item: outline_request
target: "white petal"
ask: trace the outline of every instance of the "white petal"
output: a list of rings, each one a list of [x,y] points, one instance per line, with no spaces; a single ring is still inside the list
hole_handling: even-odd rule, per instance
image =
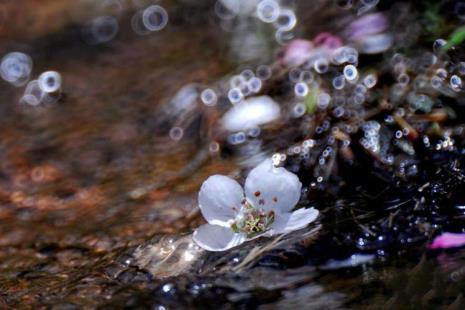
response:
[[[302,208],[291,213],[285,214],[280,214],[275,217],[275,221],[272,225],[271,229],[274,234],[278,234],[287,233],[304,228],[310,223],[314,221],[319,215],[319,211],[313,208],[307,208],[309,209]]]
[[[271,160],[267,159],[251,171],[248,176],[245,183],[245,191],[247,199],[256,207],[260,207],[266,210],[273,210],[278,213],[290,212],[298,202],[300,198],[302,185],[297,176],[294,174],[281,167],[277,168],[273,166]]]
[[[281,234],[285,233],[287,224],[288,223],[292,213],[288,212],[277,214],[276,213],[274,221],[271,225],[271,229],[267,231],[269,235]]]
[[[382,53],[389,49],[392,45],[393,39],[392,35],[388,34],[377,34],[362,38],[356,42],[358,48],[361,53],[368,54],[377,54]]]
[[[223,127],[227,130],[233,132],[246,130],[261,125],[274,121],[280,117],[280,108],[278,104],[268,96],[261,96],[259,97],[254,97],[236,104],[223,116],[222,123]]]
[[[193,236],[193,240],[201,247],[209,251],[223,251],[239,245],[243,243],[246,239],[246,236],[243,234],[234,233],[231,228],[208,224],[206,224],[201,226],[194,232]]]
[[[241,209],[241,202],[244,198],[243,190],[239,183],[228,177],[221,175],[212,175],[202,185],[199,194],[199,206],[204,217],[210,224],[218,225],[226,227],[230,227],[231,222],[235,217],[236,213]]]

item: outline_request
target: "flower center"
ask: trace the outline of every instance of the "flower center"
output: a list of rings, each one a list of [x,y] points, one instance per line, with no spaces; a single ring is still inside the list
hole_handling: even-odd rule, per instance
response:
[[[274,211],[265,212],[263,209],[259,209],[254,207],[250,203],[246,202],[243,206],[240,215],[236,219],[236,220],[231,226],[232,230],[236,233],[244,233],[250,238],[262,233],[266,231],[274,221],[275,217]]]

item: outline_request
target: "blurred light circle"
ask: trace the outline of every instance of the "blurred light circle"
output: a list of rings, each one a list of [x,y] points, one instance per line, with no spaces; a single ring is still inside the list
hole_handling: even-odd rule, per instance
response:
[[[357,84],[354,89],[354,92],[358,94],[366,94],[367,90],[367,87],[362,84]]]
[[[347,62],[354,64],[358,62],[358,58],[359,56],[358,52],[355,48],[349,47],[344,47],[343,46],[342,51]]]
[[[436,89],[440,88],[442,84],[442,80],[441,78],[437,76],[433,76],[431,80],[431,86]]]
[[[245,78],[241,75],[236,75],[232,77],[231,76],[230,82],[230,86],[233,88],[237,88],[241,89],[245,87],[247,84]]]
[[[314,69],[317,73],[322,74],[326,73],[329,69],[329,64],[327,59],[325,58],[318,58],[314,63]]]
[[[433,51],[436,52],[440,51],[442,47],[444,47],[447,43],[447,41],[443,39],[439,38],[440,39],[436,39],[433,44]]]
[[[239,88],[233,88],[229,90],[228,94],[228,98],[232,104],[234,104],[240,102],[243,98],[244,96],[242,92]]]
[[[309,71],[307,70],[305,70],[301,72],[300,76],[300,80],[305,82],[308,83],[312,83],[314,79],[314,78],[313,74]]]
[[[136,34],[141,35],[146,35],[150,33],[150,32],[145,26],[142,19],[143,11],[144,10],[138,10],[131,18],[131,27]]]
[[[11,52],[3,57],[0,66],[0,74],[3,79],[17,87],[25,85],[29,79],[32,68],[32,61],[30,57],[26,54],[19,52]]]
[[[283,29],[282,30],[281,28],[277,30],[275,34],[275,38],[278,43],[282,45],[284,45],[288,43],[295,38],[295,36],[293,32],[289,30]]]
[[[210,153],[216,153],[220,151],[220,146],[218,142],[215,141],[210,143],[209,148]]]
[[[447,69],[446,71],[444,68],[440,68],[436,70],[436,74],[439,78],[444,79],[446,79],[448,75]]]
[[[119,30],[118,22],[116,18],[111,16],[100,16],[95,19],[92,23],[91,28],[91,33],[96,43],[103,43],[108,42],[115,38]]]
[[[297,83],[301,81],[301,69],[297,68],[292,68],[294,69],[291,69],[288,75],[289,75],[289,80],[294,83]]]
[[[262,0],[257,6],[257,15],[260,20],[266,23],[271,23],[275,22],[278,18],[280,13],[280,7],[278,3],[276,1],[272,0]]]
[[[36,97],[35,96],[30,94],[27,94],[23,96],[22,97],[20,100],[21,103],[27,104],[31,106],[38,106],[40,104],[40,100]]]
[[[297,103],[293,108],[292,112],[292,116],[296,118],[298,118],[304,115],[306,111],[306,107],[305,104],[301,103]]]
[[[256,93],[257,93],[261,90],[262,86],[262,82],[261,79],[257,78],[258,77],[253,77],[253,78],[249,80],[247,84],[248,84],[248,88],[251,92]]]
[[[178,127],[174,127],[170,129],[169,135],[172,140],[177,141],[181,140],[184,134],[184,132],[182,128]]]
[[[295,95],[296,95],[300,97],[304,97],[308,95],[309,89],[306,83],[302,82],[300,82],[296,84],[295,83],[294,90]]]
[[[262,65],[257,68],[256,73],[257,77],[261,79],[262,80],[266,80],[270,78],[272,74],[272,71],[270,67],[266,65]]]
[[[254,77],[255,75],[255,74],[252,70],[248,69],[244,70],[243,70],[240,75],[247,81],[248,81]]]
[[[347,81],[352,81],[356,80],[358,76],[358,72],[356,67],[352,65],[346,65],[343,70],[343,73]]]
[[[159,31],[161,30],[167,25],[168,21],[168,14],[164,8],[158,5],[151,5],[144,10],[142,16],[142,20],[144,25],[148,30],[153,31]]]
[[[204,90],[201,93],[200,97],[203,103],[207,106],[212,106],[216,105],[217,101],[217,95],[214,90],[208,88]]]
[[[462,86],[462,81],[460,77],[456,75],[452,75],[450,79],[450,83],[451,87],[455,90],[459,90]]]
[[[42,101],[44,97],[44,93],[41,88],[40,89],[39,82],[36,80],[31,80],[27,85],[24,94],[23,98],[22,98],[27,104],[35,106],[40,104]]]
[[[335,77],[334,77],[332,81],[332,85],[336,90],[340,90],[344,88],[345,86],[345,76],[343,75],[339,75]]]
[[[41,90],[46,93],[53,93],[59,91],[61,87],[61,76],[58,72],[54,71],[46,71],[39,76],[38,80],[38,84]]]
[[[239,133],[232,134],[228,136],[228,142],[233,145],[241,144],[245,142],[247,138],[245,133],[243,132],[237,132]]]
[[[341,47],[336,49],[335,49],[332,54],[332,59],[333,63],[341,65],[339,64],[341,64],[345,63],[348,59],[347,53],[345,51],[345,47]]]
[[[363,81],[364,85],[368,88],[372,88],[376,85],[377,81],[377,76],[374,74],[370,74],[366,76]]]
[[[288,31],[293,29],[297,23],[297,18],[293,10],[287,9],[282,9],[279,13],[278,17],[273,23],[276,28],[282,31]]]

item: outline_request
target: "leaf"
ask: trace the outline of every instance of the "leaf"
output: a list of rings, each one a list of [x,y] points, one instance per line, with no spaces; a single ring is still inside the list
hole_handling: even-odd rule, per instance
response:
[[[318,88],[316,87],[311,88],[305,99],[306,112],[310,114],[313,114],[315,111],[317,107],[317,100]]]
[[[446,51],[458,45],[462,44],[465,40],[465,26],[464,26],[457,28],[451,35],[447,43],[447,44],[442,47],[442,51]]]

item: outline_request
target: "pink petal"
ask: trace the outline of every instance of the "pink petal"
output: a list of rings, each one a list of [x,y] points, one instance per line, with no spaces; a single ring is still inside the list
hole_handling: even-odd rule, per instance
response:
[[[428,247],[431,249],[445,249],[449,248],[460,247],[465,245],[465,233],[444,233],[441,235],[436,237],[433,241]]]
[[[313,45],[311,41],[300,39],[295,39],[290,42],[284,49],[283,61],[285,65],[290,66],[298,66],[302,64],[309,59],[312,54],[313,49]]]
[[[322,46],[326,47],[331,50],[334,49],[341,47],[343,44],[342,40],[338,37],[327,32],[323,32],[319,34],[313,39],[314,46]]]

